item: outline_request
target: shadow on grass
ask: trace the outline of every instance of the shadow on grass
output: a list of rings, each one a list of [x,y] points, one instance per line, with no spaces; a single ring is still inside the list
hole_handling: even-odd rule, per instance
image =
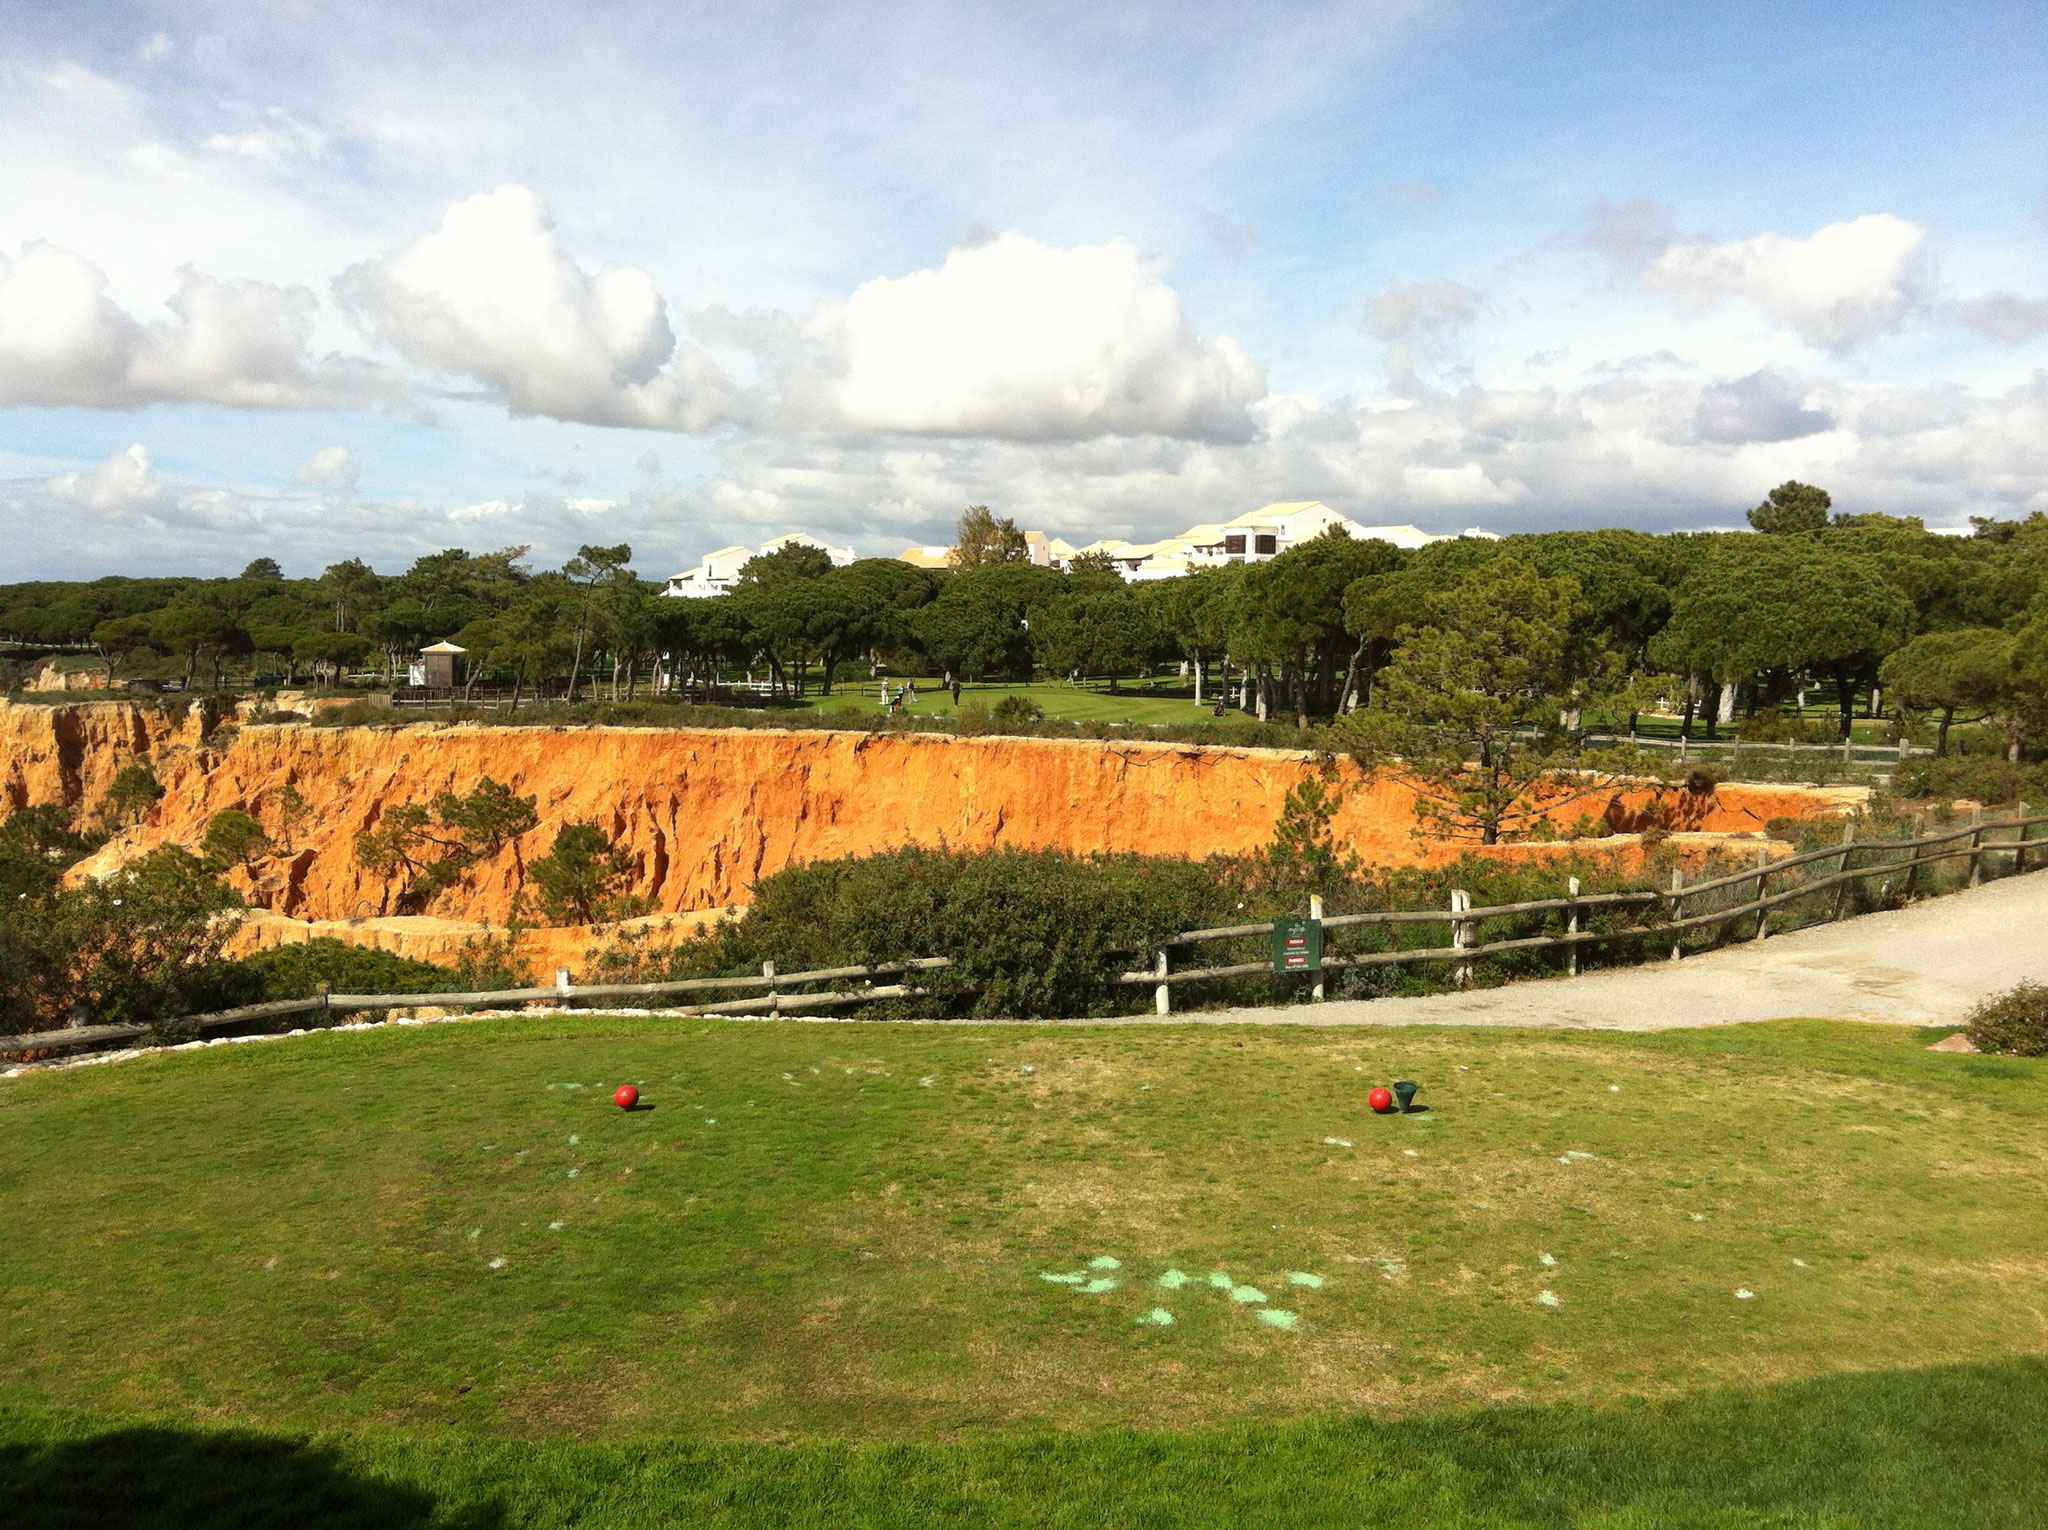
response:
[[[41,1443],[0,1445],[0,1525],[10,1530],[64,1530],[290,1530],[497,1530],[505,1521],[495,1502],[442,1513],[432,1492],[366,1475],[331,1449],[284,1437],[245,1432],[216,1432],[149,1426]]]
[[[493,1530],[497,1527],[892,1527],[959,1526],[1054,1530],[1359,1530],[1734,1530],[2048,1526],[2048,1363],[2019,1359],[1702,1393],[1661,1401],[1498,1408],[1406,1419],[1318,1418],[1187,1432],[962,1433],[941,1443],[809,1441],[788,1446],[678,1440],[528,1442],[476,1435],[370,1430],[332,1437],[334,1451],[261,1435],[136,1428],[84,1437],[77,1414],[0,1409],[0,1440],[68,1435],[57,1444],[0,1445],[0,1526],[15,1527],[417,1527],[421,1530]]]

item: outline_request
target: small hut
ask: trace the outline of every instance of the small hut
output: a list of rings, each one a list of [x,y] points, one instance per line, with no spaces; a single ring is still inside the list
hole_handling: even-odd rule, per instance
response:
[[[431,689],[455,690],[465,685],[467,650],[443,640],[420,650],[417,663],[413,667],[417,678],[413,682]]]

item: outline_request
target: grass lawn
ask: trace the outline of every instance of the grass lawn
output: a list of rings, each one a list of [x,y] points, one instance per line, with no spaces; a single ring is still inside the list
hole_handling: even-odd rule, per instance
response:
[[[248,1524],[1304,1524],[1698,1526],[2040,1523],[2047,1484],[2048,1063],[1926,1053],[1922,1033],[1811,1022],[1636,1036],[1568,1032],[751,1025],[571,1017],[354,1033],[178,1054],[0,1082],[0,1522],[60,1524],[71,1498],[134,1497],[116,1523],[203,1523],[206,1493],[285,1506]],[[1421,1080],[1426,1115],[1374,1118],[1364,1089],[1397,1076]],[[653,1108],[619,1113],[608,1090],[631,1080]]]
[[[1106,680],[1090,680],[1074,686],[1056,683],[1012,684],[962,684],[962,705],[978,700],[991,708],[1008,695],[1022,695],[1038,703],[1046,717],[1076,721],[1186,724],[1212,720],[1213,696],[1205,695],[1204,705],[1197,707],[1192,700],[1192,683],[1169,674],[1148,680],[1123,680],[1113,695]],[[831,698],[810,694],[802,704],[809,709],[827,709],[850,705],[880,711],[879,682],[867,682],[859,686],[837,685]],[[918,700],[907,709],[917,715],[949,716],[956,711],[949,692],[941,690],[938,677],[917,677]],[[1233,706],[1226,709],[1226,717],[1244,719],[1254,716]],[[891,676],[892,691],[900,688],[905,677]],[[1291,713],[1283,717],[1276,714],[1276,721],[1292,721]]]

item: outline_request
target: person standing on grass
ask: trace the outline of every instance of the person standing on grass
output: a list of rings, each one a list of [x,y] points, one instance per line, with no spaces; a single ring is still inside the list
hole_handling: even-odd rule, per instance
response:
[[[906,680],[903,695],[906,706],[912,706],[916,703],[917,697],[914,678]]]
[[[950,675],[948,677],[951,697],[956,708],[960,705],[961,685],[957,678]]]

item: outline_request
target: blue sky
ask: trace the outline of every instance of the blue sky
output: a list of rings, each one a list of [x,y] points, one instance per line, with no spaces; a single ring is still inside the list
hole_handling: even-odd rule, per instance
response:
[[[1380,4],[1315,6],[409,6],[365,4],[10,7],[0,25],[0,514],[10,525],[10,578],[232,569],[263,553],[301,574],[354,554],[391,569],[434,547],[524,544],[556,563],[582,542],[631,541],[643,572],[661,575],[713,547],[804,528],[872,553],[939,539],[970,501],[1075,539],[1155,536],[1277,499],[1323,497],[1368,524],[1722,527],[1787,475],[1825,483],[1843,506],[1924,515],[1932,525],[2048,507],[2048,13],[2043,7]]]

